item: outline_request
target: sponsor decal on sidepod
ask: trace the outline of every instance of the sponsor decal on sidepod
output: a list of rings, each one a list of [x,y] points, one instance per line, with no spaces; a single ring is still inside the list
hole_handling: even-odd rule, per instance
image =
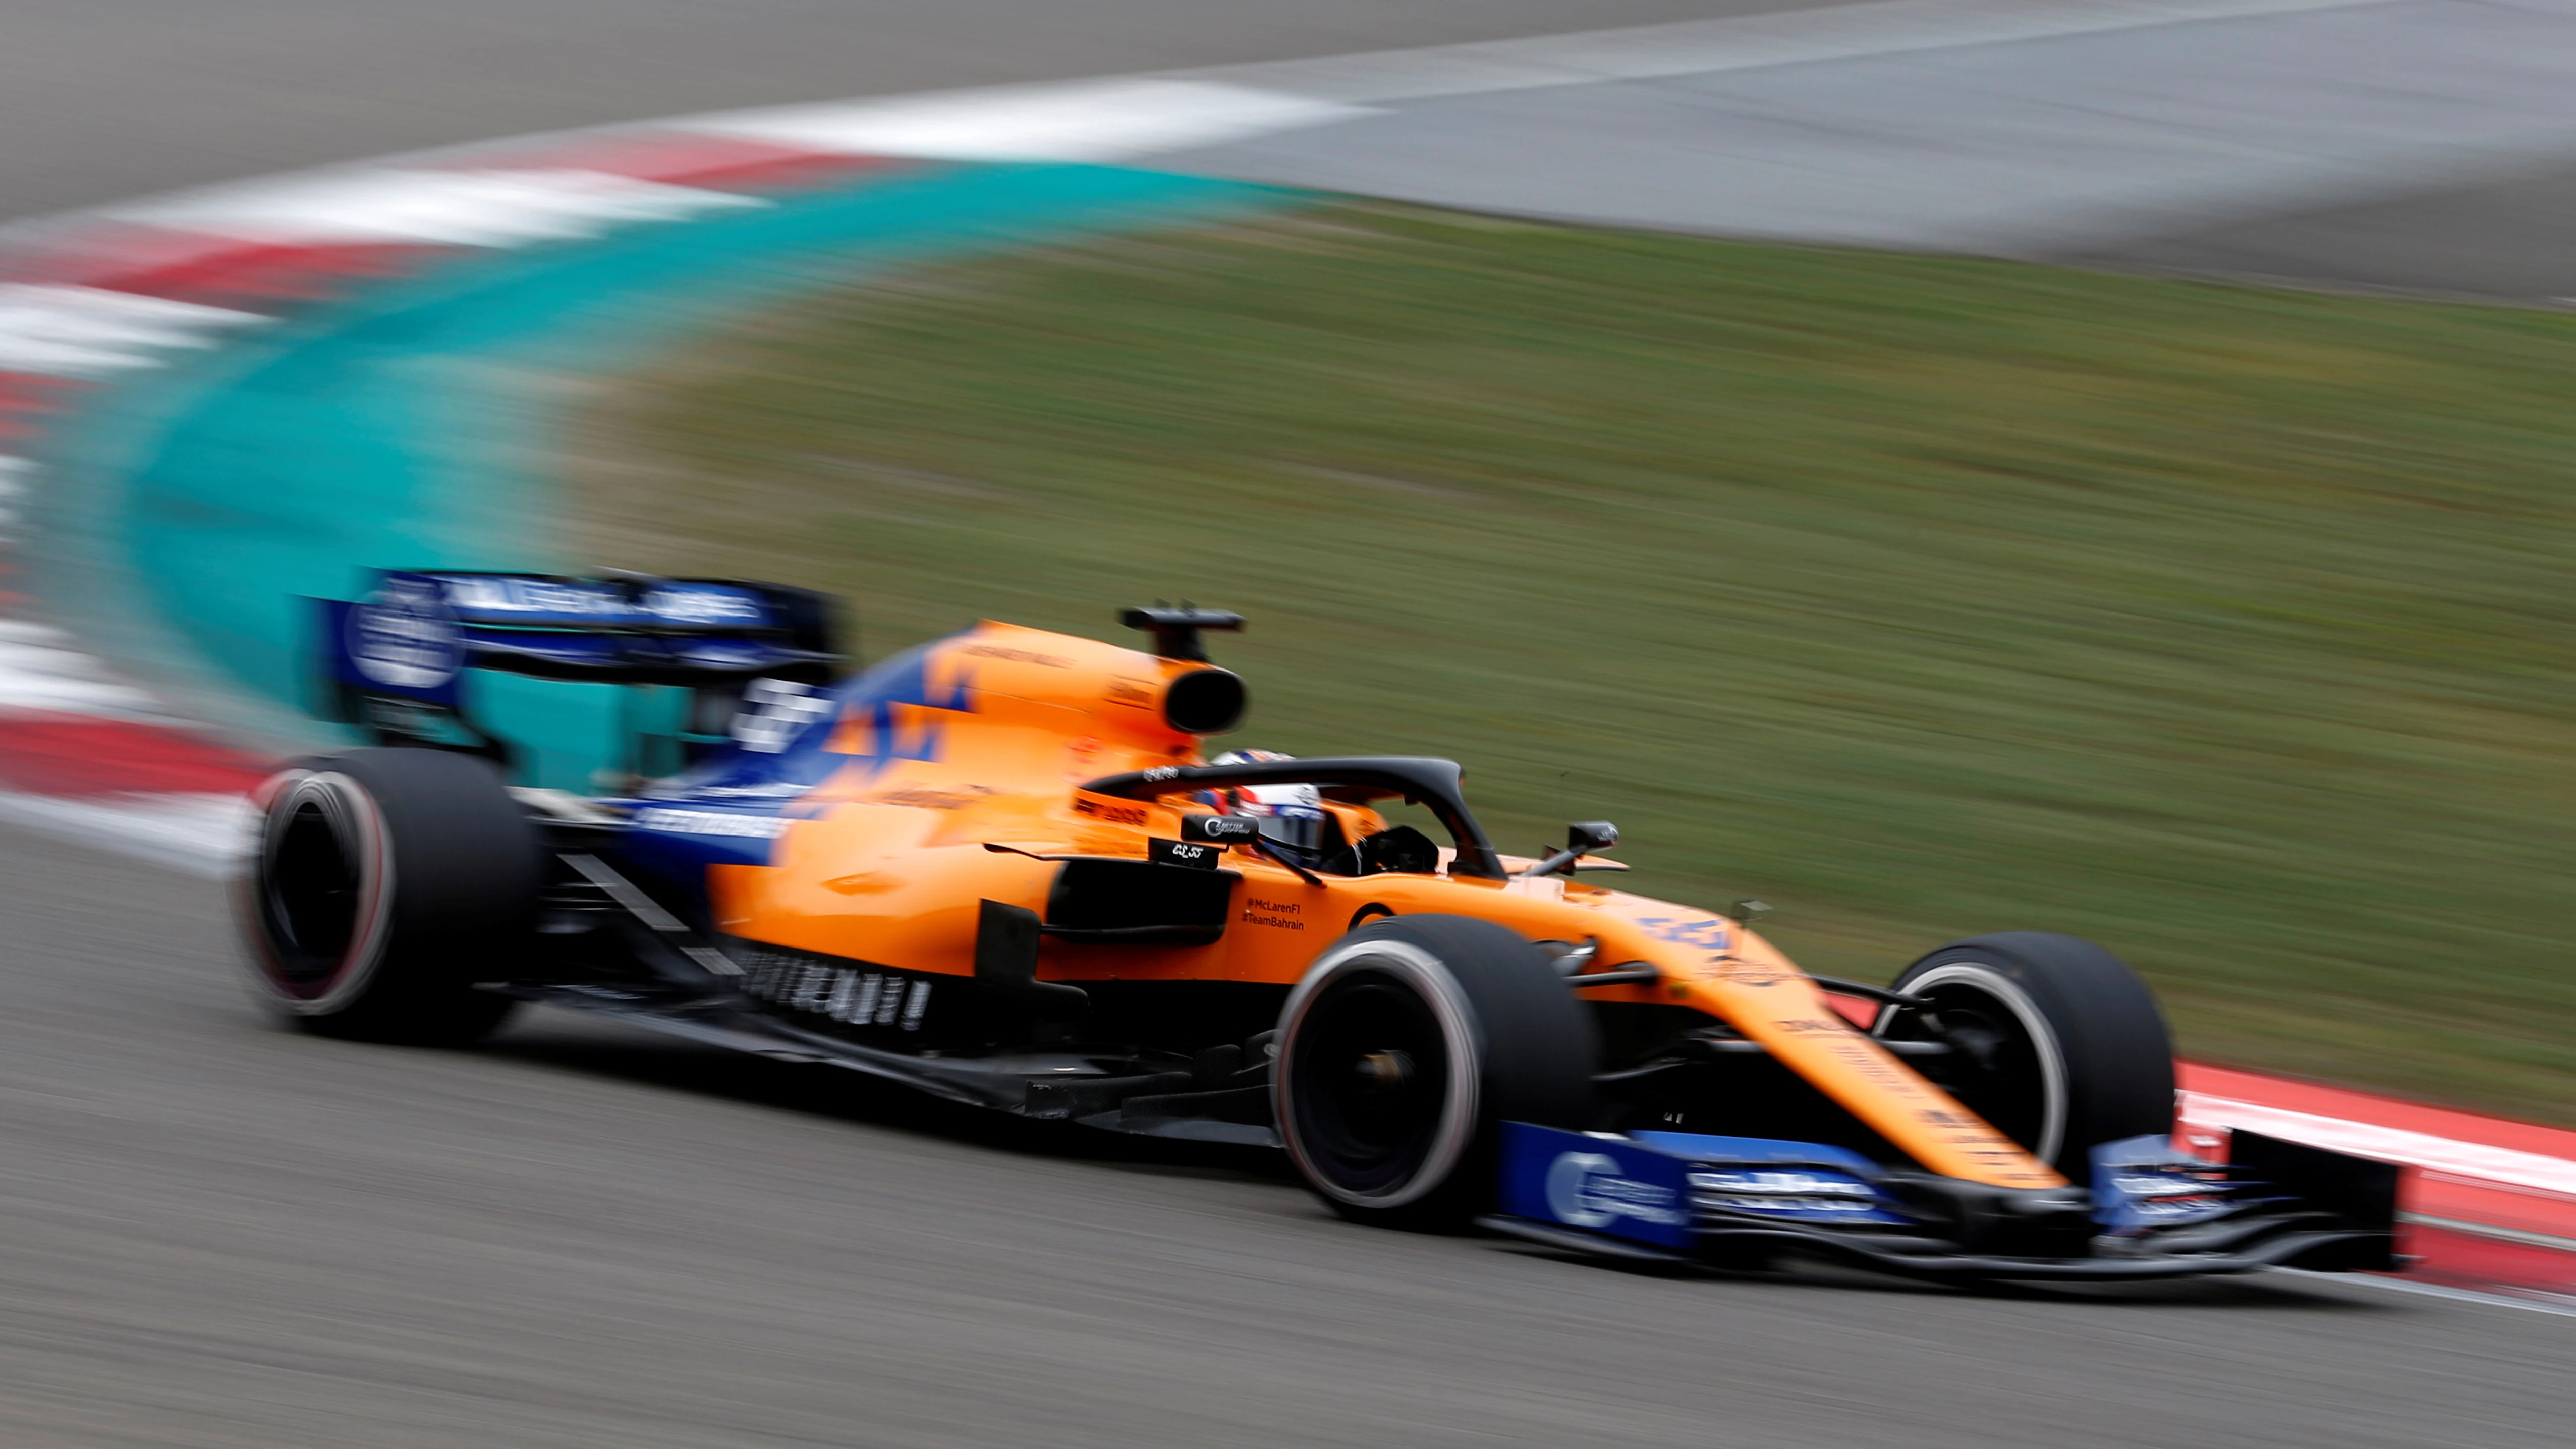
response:
[[[652,807],[638,810],[632,818],[632,824],[638,829],[681,834],[773,839],[783,834],[789,822],[776,816]]]

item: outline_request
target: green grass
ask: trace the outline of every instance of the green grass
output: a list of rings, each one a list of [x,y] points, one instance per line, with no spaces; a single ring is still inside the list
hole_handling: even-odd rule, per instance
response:
[[[2008,927],[2070,931],[2108,943],[2157,983],[2189,1054],[2576,1122],[2576,686],[2576,320],[2560,315],[2106,277],[1994,263],[1754,246],[1505,223],[1388,207],[1335,204],[1238,225],[965,264],[800,304],[620,386],[584,442],[580,543],[607,564],[746,573],[829,588],[852,600],[872,656],[982,616],[1101,635],[1118,605],[1186,596],[1251,618],[1217,653],[1254,684],[1254,720],[1238,741],[1299,752],[1402,751],[1456,756],[1505,848],[1535,848],[1568,818],[1618,819],[1639,889],[1710,904],[1751,893],[1779,904],[1771,934],[1813,969],[1880,980],[1943,939]]]

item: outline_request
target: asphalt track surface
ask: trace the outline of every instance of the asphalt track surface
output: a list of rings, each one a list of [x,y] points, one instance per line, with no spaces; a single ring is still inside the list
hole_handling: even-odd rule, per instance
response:
[[[213,884],[55,847],[0,860],[12,906],[0,1067],[6,1230],[0,1233],[0,1441],[15,1446],[495,1446],[1396,1445],[2401,1446],[2563,1444],[2576,1319],[2283,1277],[2111,1295],[1969,1294],[1857,1279],[1674,1280],[1563,1260],[1490,1240],[1426,1238],[1346,1226],[1254,1158],[1133,1150],[1119,1140],[936,1111],[823,1068],[778,1066],[539,1017],[468,1054],[323,1042],[271,1025],[238,986]]]
[[[541,1015],[473,1054],[415,1053],[310,1040],[267,1023],[240,991],[219,891],[206,881],[0,829],[0,1195],[0,1442],[12,1445],[997,1445],[1002,1444],[2491,1445],[2564,1443],[2576,1319],[2283,1277],[2114,1295],[1971,1295],[1851,1279],[1678,1281],[1605,1269],[1491,1242],[1377,1234],[1337,1223],[1260,1159],[1190,1155],[961,1117],[824,1072],[739,1060]],[[895,0],[877,5],[661,0],[0,0],[0,215],[21,216],[238,175],[555,126],[848,94],[1260,59],[1725,13],[1702,0],[1562,7],[1529,0],[1221,4],[1163,0]]]

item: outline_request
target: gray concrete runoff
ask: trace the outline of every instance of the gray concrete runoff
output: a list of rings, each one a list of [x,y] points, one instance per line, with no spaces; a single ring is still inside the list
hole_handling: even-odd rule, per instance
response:
[[[1209,74],[1373,107],[1355,119],[1157,159],[1169,167],[1502,212],[1764,238],[2213,271],[2534,300],[2576,295],[2576,249],[2564,244],[2576,183],[2576,3],[2545,0],[1890,0],[1640,30],[1238,68]]]
[[[217,885],[0,829],[0,899],[8,902],[0,1022],[0,1442],[15,1446],[722,1449],[726,1446],[1346,1446],[1351,1444],[1993,1449],[2051,1445],[2398,1449],[2562,1443],[2576,1319],[2286,1275],[2131,1292],[1973,1294],[1824,1274],[1780,1281],[1664,1279],[1486,1241],[1347,1226],[1256,1158],[1140,1149],[1105,1135],[1017,1132],[871,1090],[844,1074],[723,1056],[559,1017],[536,1017],[471,1053],[374,1048],[305,1038],[269,1023],[239,985]]]
[[[1727,234],[2199,271],[2540,301],[2576,296],[2576,249],[2563,245],[2576,187],[2576,0],[1893,0],[1826,6],[1785,0],[1318,0],[872,0],[457,0],[437,6],[362,0],[0,0],[0,219],[295,166],[676,112],[1116,73],[1161,72],[1288,90],[1369,108],[1352,121],[1154,159],[1158,165],[1521,214]]]

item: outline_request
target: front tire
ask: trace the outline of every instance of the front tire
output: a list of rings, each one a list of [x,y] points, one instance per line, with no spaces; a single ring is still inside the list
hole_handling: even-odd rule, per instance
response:
[[[1895,991],[1928,998],[1941,1024],[1937,1034],[1906,1012],[1891,1012],[1881,1031],[1894,1038],[1948,1039],[1954,1051],[1937,1076],[1959,1101],[2036,1156],[2078,1182],[2090,1178],[2089,1151],[2096,1144],[2143,1135],[2170,1136],[2175,1123],[2175,1083],[2170,1033],[2150,988],[2113,954],[2078,937],[2014,931],[1946,944],[1913,963],[1894,982]]]
[[[514,1008],[510,999],[472,989],[474,982],[510,975],[527,945],[543,875],[538,832],[489,763],[464,754],[424,749],[360,749],[298,761],[260,788],[260,838],[235,892],[256,991],[273,1007],[303,1029],[348,1039],[459,1046],[490,1034]]]
[[[1494,1147],[1498,1124],[1509,1119],[1577,1129],[1592,1125],[1597,1050],[1589,1017],[1546,954],[1505,927],[1472,918],[1423,915],[1380,920],[1351,933],[1321,954],[1292,993],[1281,1017],[1273,1094],[1280,1136],[1300,1177],[1337,1212],[1355,1220],[1392,1226],[1455,1227],[1489,1205],[1494,1188]]]

